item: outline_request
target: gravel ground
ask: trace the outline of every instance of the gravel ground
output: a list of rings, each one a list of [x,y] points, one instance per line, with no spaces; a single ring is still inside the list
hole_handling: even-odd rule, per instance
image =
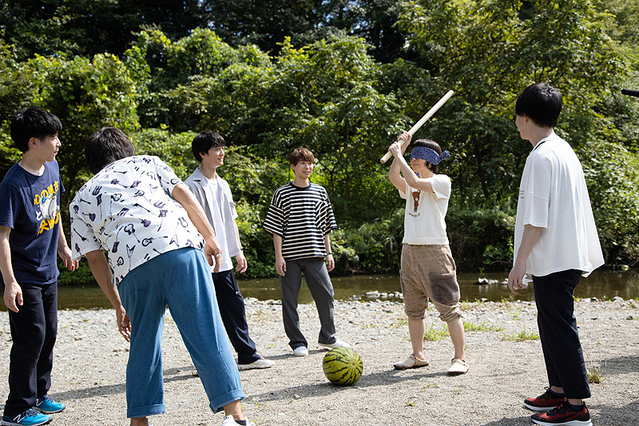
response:
[[[308,358],[293,357],[281,324],[281,307],[274,301],[262,302],[248,299],[247,310],[251,333],[262,355],[277,362],[271,369],[239,372],[247,398],[243,403],[245,414],[259,425],[483,425],[490,426],[529,425],[531,412],[522,407],[523,398],[542,393],[547,383],[539,340],[518,340],[522,335],[529,336],[537,332],[535,306],[527,302],[463,304],[464,320],[467,326],[467,354],[470,370],[465,376],[449,377],[446,373],[453,351],[449,337],[424,342],[430,366],[415,370],[395,371],[392,363],[403,360],[411,351],[402,303],[380,300],[336,301],[335,314],[338,337],[349,342],[363,357],[365,375],[352,387],[336,387],[326,380],[322,371],[323,350],[312,342]],[[76,310],[59,312],[59,334],[56,346],[51,397],[67,404],[67,410],[54,416],[54,426],[89,425],[126,425],[125,370],[129,345],[116,331],[114,310]],[[588,300],[576,302],[576,313],[588,368],[602,379],[600,383],[591,385],[593,396],[587,402],[595,425],[635,425],[639,423],[639,302],[618,300],[602,302]],[[202,387],[174,323],[167,312],[163,344],[166,414],[152,417],[153,426],[216,425],[221,423],[224,415],[211,413]],[[310,343],[320,329],[314,305],[300,305],[302,328]],[[3,311],[0,315],[0,356],[8,361],[11,346],[7,314]],[[445,326],[430,309],[426,325],[434,335]],[[6,399],[8,366],[6,361],[0,368],[0,398]]]

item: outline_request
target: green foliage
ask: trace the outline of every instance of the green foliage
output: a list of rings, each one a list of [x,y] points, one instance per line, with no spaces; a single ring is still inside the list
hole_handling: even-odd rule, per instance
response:
[[[143,155],[151,155],[159,157],[171,167],[180,179],[184,180],[200,165],[191,152],[191,144],[196,134],[192,132],[173,134],[165,130],[155,129],[144,129],[129,136],[136,148],[136,154]]]
[[[174,39],[186,36],[190,30],[198,26],[206,26],[209,19],[200,0],[146,0],[126,1],[104,0],[48,0],[44,1],[22,0],[5,0],[0,7],[0,27],[5,28],[7,39],[19,46],[20,59],[28,59],[37,54],[48,55],[59,52],[71,55],[91,57],[96,54],[105,53],[120,55],[135,38],[134,32],[146,25],[161,27],[164,32]]]
[[[459,271],[475,271],[481,269],[488,271],[499,271],[509,268],[512,264],[512,243],[515,220],[514,214],[492,209],[492,210],[477,209],[473,210],[458,209],[451,205],[448,212],[446,220],[450,246]]]
[[[398,273],[399,269],[403,234],[403,209],[397,209],[388,217],[365,223],[356,228],[345,227],[334,232],[332,238],[334,256],[336,263],[336,274],[371,273]]]
[[[247,276],[274,275],[272,237],[260,228],[274,190],[292,179],[286,159],[293,149],[303,145],[313,151],[317,160],[313,180],[328,190],[340,229],[332,235],[338,273],[398,271],[402,230],[402,201],[387,178],[388,166],[378,163],[392,141],[421,117],[449,88],[457,94],[413,136],[433,138],[453,155],[439,170],[453,179],[453,190],[447,222],[451,248],[460,270],[501,269],[510,267],[513,218],[520,176],[531,145],[521,140],[512,121],[516,95],[531,82],[548,81],[563,90],[564,108],[557,131],[574,146],[583,163],[606,260],[612,264],[634,264],[638,261],[637,170],[639,101],[619,94],[621,87],[639,88],[639,50],[636,46],[636,4],[614,0],[412,0],[398,3],[390,0],[279,2],[142,1],[134,2],[52,0],[42,3],[12,0],[0,5],[0,171],[5,172],[19,157],[8,136],[9,120],[15,111],[35,104],[58,115],[63,123],[61,161],[66,201],[89,176],[82,154],[85,137],[100,126],[119,126],[133,139],[139,153],[158,155],[184,179],[198,165],[189,150],[193,134],[210,128],[221,133],[230,145],[221,173],[229,182],[239,209],[238,223],[249,264]]]
[[[639,185],[639,162],[636,156],[631,154],[622,146],[598,140],[584,145],[578,152],[581,159],[588,184],[591,201],[606,262],[611,265],[620,264],[636,265],[639,260],[639,196],[636,189]]]
[[[73,272],[66,268],[62,262],[58,262],[58,268],[60,272],[57,282],[59,286],[68,285],[85,285],[89,283],[93,283],[97,284],[87,262],[85,261],[80,261],[78,269]]]

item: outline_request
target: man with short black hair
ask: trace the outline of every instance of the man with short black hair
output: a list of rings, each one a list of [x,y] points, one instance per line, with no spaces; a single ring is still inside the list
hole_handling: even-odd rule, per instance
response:
[[[221,317],[230,340],[238,355],[238,368],[242,370],[270,368],[275,362],[264,358],[257,353],[255,343],[250,337],[245,311],[245,303],[234,274],[231,257],[235,257],[237,264],[236,270],[242,274],[247,270],[247,264],[236,223],[237,213],[228,183],[217,174],[217,167],[224,165],[225,151],[225,140],[218,132],[206,131],[197,135],[192,142],[192,152],[201,165],[187,179],[185,183],[202,206],[212,227],[215,231],[217,239],[222,249],[222,264],[217,272],[212,270],[212,276]]]
[[[526,161],[521,180],[515,229],[513,266],[508,279],[509,288],[514,292],[526,286],[525,274],[531,274],[534,287],[535,302],[538,310],[538,326],[550,386],[544,394],[523,401],[526,408],[539,412],[531,417],[534,424],[591,426],[590,414],[582,400],[591,396],[585,364],[574,312],[573,292],[581,276],[586,276],[604,263],[584,174],[579,160],[570,145],[553,132],[562,108],[562,95],[556,88],[544,83],[529,85],[518,97],[515,108],[516,122],[521,138],[530,141],[533,148]]]
[[[38,425],[48,423],[52,418],[46,414],[60,412],[65,408],[63,404],[53,400],[47,394],[51,386],[51,374],[53,359],[53,350],[57,333],[57,282],[58,272],[56,252],[71,271],[77,269],[77,262],[72,260],[72,255],[65,238],[60,219],[60,194],[64,189],[61,183],[58,164],[55,159],[61,145],[58,135],[63,128],[57,116],[39,108],[33,107],[15,114],[11,123],[11,136],[16,146],[22,153],[22,159],[8,171],[0,186],[0,269],[4,302],[9,311],[12,341],[9,378],[10,391],[4,410],[2,425]]]

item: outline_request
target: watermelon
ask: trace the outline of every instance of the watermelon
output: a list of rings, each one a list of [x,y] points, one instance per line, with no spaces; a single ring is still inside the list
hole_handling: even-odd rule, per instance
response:
[[[361,357],[354,349],[345,347],[338,347],[327,352],[323,360],[323,371],[328,380],[337,385],[344,386],[348,386],[357,382],[361,377],[363,370],[363,363]]]

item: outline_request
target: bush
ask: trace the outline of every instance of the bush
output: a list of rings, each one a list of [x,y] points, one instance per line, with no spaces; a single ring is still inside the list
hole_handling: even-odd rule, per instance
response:
[[[515,215],[497,210],[480,209],[476,210],[459,210],[451,206],[446,219],[450,246],[459,271],[476,271],[481,270],[504,271],[512,266],[512,252]]]
[[[60,272],[58,279],[58,286],[69,285],[80,285],[97,284],[92,274],[88,264],[85,260],[79,262],[79,268],[75,271],[71,271],[67,268],[64,265],[60,260],[58,263],[58,268]]]
[[[332,234],[332,247],[336,264],[335,274],[346,275],[357,273],[398,273],[400,262],[403,227],[403,209],[397,209],[388,218],[381,218],[372,222],[365,223],[356,228],[349,228],[339,229]]]

